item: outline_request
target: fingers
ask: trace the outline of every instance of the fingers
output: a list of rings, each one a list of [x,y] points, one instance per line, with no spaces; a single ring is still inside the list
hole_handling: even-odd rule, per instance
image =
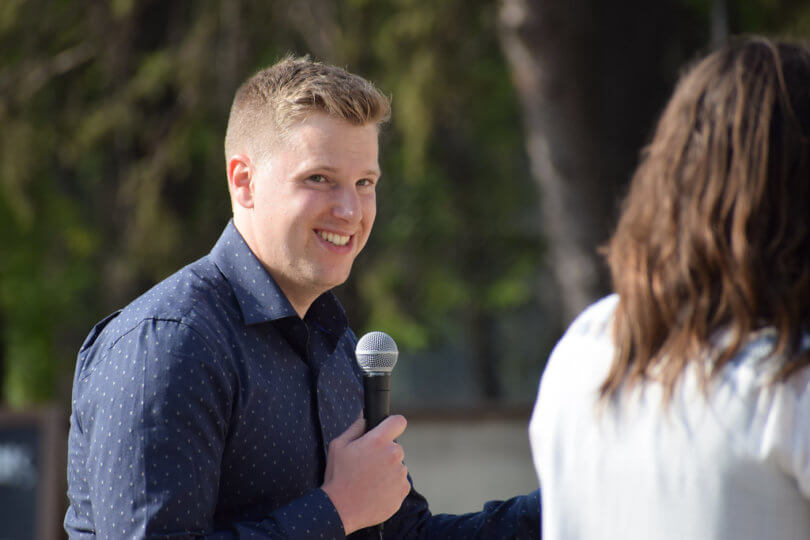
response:
[[[402,479],[399,495],[401,500],[404,500],[410,492],[412,488],[411,484],[408,478],[408,470],[404,463],[402,465]]]
[[[369,438],[382,443],[392,441],[404,433],[407,423],[404,417],[400,415],[392,415],[385,419],[376,427],[369,432]],[[364,418],[360,417],[341,434],[333,440],[329,445],[330,450],[335,447],[342,447],[364,436],[366,423]]]
[[[360,417],[341,434],[332,441],[344,445],[360,437],[364,434],[366,422],[364,418]]]
[[[392,461],[400,463],[404,466],[404,450],[402,446],[395,442],[392,451]]]
[[[341,518],[346,533],[384,521],[396,512],[411,489],[407,476],[408,470],[404,463],[404,450],[394,439],[403,433],[407,424],[403,416],[395,415],[384,420],[380,425],[363,435],[365,422],[361,420],[353,424],[341,435],[330,443],[322,489],[331,500]]]
[[[407,421],[402,415],[393,415],[388,417],[377,426],[369,432],[369,434],[373,433],[378,437],[388,440],[393,440],[403,434],[407,426]]]
[[[399,465],[404,465],[404,449],[395,439],[403,434],[408,423],[402,415],[395,415],[387,418],[380,423],[377,427],[366,433],[363,437],[352,442],[358,444],[374,448],[374,452],[377,452],[381,459],[390,466]]]

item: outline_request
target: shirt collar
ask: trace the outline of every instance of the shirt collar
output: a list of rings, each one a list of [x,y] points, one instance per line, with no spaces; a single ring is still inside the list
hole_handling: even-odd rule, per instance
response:
[[[242,313],[246,325],[253,325],[293,317],[298,318],[298,315],[278,285],[251,250],[231,220],[230,220],[211,252],[210,257],[232,287]],[[333,293],[329,290],[314,301],[306,315],[305,319],[337,337],[341,336],[348,326],[344,310]]]

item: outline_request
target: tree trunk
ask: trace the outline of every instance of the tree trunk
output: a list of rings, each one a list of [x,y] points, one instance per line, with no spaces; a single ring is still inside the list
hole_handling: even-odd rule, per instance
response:
[[[681,60],[680,42],[667,36],[662,28],[677,28],[677,15],[671,1],[649,2],[638,0],[618,4],[589,0],[559,2],[552,0],[502,0],[499,12],[499,36],[523,112],[526,146],[532,173],[539,187],[542,225],[548,248],[548,261],[559,292],[560,323],[566,324],[588,304],[609,290],[609,275],[596,249],[607,240],[615,221],[621,191],[636,164],[639,148],[650,132],[654,115],[661,106]]]
[[[730,26],[727,0],[713,0],[711,12],[711,42],[714,47],[720,46],[728,39]]]

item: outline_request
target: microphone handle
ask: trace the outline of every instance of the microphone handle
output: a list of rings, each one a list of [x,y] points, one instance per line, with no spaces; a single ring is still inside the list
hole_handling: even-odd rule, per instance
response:
[[[390,414],[390,383],[391,377],[390,373],[367,372],[363,374],[364,390],[364,409],[366,421],[366,430],[367,432],[374,428]],[[383,540],[384,532],[384,524],[381,523],[375,526],[379,540]]]
[[[364,374],[364,407],[366,422],[366,432],[372,429],[390,415],[390,391],[391,377],[390,373],[376,373],[373,372]]]

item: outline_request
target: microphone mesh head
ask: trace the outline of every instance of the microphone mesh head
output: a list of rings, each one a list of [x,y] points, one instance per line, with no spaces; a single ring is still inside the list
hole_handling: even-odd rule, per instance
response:
[[[388,334],[379,331],[375,331],[366,334],[359,339],[356,348],[356,357],[359,367],[365,372],[378,372],[387,373],[392,371],[397,361],[398,351],[395,341]]]

